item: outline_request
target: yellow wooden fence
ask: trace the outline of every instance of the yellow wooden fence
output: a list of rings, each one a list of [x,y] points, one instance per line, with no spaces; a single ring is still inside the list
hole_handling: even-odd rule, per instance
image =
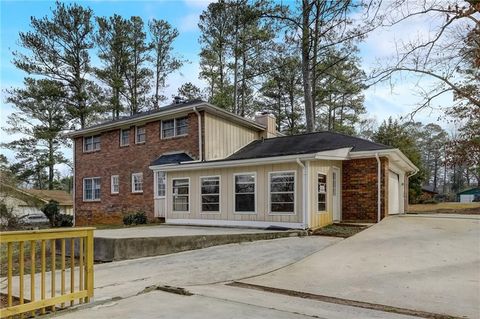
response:
[[[62,308],[74,305],[76,301],[80,303],[87,302],[93,297],[94,283],[93,265],[94,261],[93,236],[94,228],[87,227],[83,228],[63,228],[29,231],[13,231],[0,233],[0,247],[3,256],[8,264],[1,267],[7,270],[6,274],[2,273],[1,284],[3,296],[6,296],[6,304],[0,310],[0,319],[17,315],[21,317],[28,312],[32,315],[45,314],[47,310],[55,311],[58,307]],[[24,273],[28,263],[30,269],[29,274]],[[29,250],[29,256],[25,256],[25,250]]]

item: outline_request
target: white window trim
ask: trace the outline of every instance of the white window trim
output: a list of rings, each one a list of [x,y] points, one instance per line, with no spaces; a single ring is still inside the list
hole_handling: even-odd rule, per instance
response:
[[[130,132],[129,134],[129,142],[126,144],[122,144],[122,135],[123,131],[130,131],[130,128],[126,129],[120,129],[120,147],[128,146],[131,144],[129,143],[130,141]]]
[[[167,186],[168,182],[167,177],[167,173],[164,171],[154,171],[154,198],[157,199],[165,199],[167,195]],[[157,173],[159,172],[163,172],[165,176],[165,195],[163,196],[158,196],[158,178]]]
[[[327,172],[317,171],[316,178],[316,209],[315,209],[317,214],[327,214],[328,212],[328,198],[329,186],[328,188],[329,173]],[[325,175],[326,179],[326,185],[327,189],[325,193],[325,210],[322,211],[318,210],[318,203],[319,205],[318,196],[319,192],[318,191],[318,179],[319,175]]]
[[[191,208],[191,182],[190,177],[179,177],[177,178],[172,178],[172,201],[171,200],[172,206],[172,213],[186,213],[190,214]],[[174,189],[173,185],[175,180],[182,180],[187,178],[188,182],[189,191],[188,196],[188,211],[175,211],[174,208],[174,203],[173,199],[174,193],[173,194]]]
[[[83,136],[82,141],[83,139],[83,153],[91,153],[96,151],[100,151],[101,149],[101,135],[99,134],[95,134],[97,135],[93,135]],[[93,137],[94,137],[96,136],[100,137],[99,149],[98,147],[98,149],[86,150],[85,147],[85,139],[88,138],[92,138],[92,144],[93,142]]]
[[[272,171],[268,172],[268,181],[267,179],[268,185],[268,215],[277,216],[293,216],[297,214],[297,198],[296,194],[297,188],[297,172],[294,170],[290,170],[288,171]],[[294,200],[293,204],[294,210],[293,212],[272,212],[271,209],[271,176],[272,174],[276,174],[278,173],[293,173],[294,175],[294,191],[293,189]]]
[[[232,210],[234,214],[245,215],[257,215],[257,210],[258,212],[257,205],[257,200],[258,196],[257,191],[258,193],[257,186],[257,173],[255,172],[244,172],[240,173],[234,173],[233,176],[233,205]],[[254,201],[255,211],[251,212],[236,211],[236,199],[235,184],[236,176],[245,175],[251,175],[253,174],[254,176],[254,186],[255,184]]]
[[[143,187],[144,181],[143,176],[143,172],[139,172],[135,173],[132,173],[131,176],[131,192],[134,193],[143,193]],[[134,180],[134,176],[138,176],[141,175],[142,177],[142,189],[141,191],[135,190]]]
[[[139,125],[135,126],[135,144],[145,144],[146,142],[146,125]],[[139,127],[144,127],[145,129],[145,140],[141,142],[138,142],[137,139],[137,135],[138,137],[137,132]]]
[[[173,118],[165,119],[160,121],[160,135],[161,139],[170,139],[179,137],[183,137],[188,136],[188,115],[184,116],[182,116]],[[165,137],[164,138],[163,131],[163,122],[166,121],[171,121],[169,120],[173,120],[174,126],[173,125],[174,134],[173,136]],[[177,135],[177,119],[183,119],[181,118],[186,118],[187,120],[187,133],[179,135]]]
[[[120,182],[119,175],[111,175],[111,194],[119,194],[120,186]],[[116,177],[118,181],[118,191],[115,192],[114,189],[114,185],[113,180],[114,182],[114,177]]]
[[[200,214],[213,215],[219,215],[221,214],[222,206],[222,197],[221,184],[222,184],[220,175],[210,175],[208,176],[200,176],[199,178],[200,202]],[[219,200],[219,211],[203,211],[202,200],[202,179],[204,178],[218,178],[219,180],[219,194],[218,192]]]
[[[96,176],[94,177],[84,177],[82,180],[82,187],[83,195],[82,193],[83,202],[100,202],[101,200],[101,178],[100,176]],[[85,196],[85,180],[88,179],[98,179],[96,178],[100,179],[100,198],[96,199],[86,199]],[[93,190],[94,192],[94,189]]]

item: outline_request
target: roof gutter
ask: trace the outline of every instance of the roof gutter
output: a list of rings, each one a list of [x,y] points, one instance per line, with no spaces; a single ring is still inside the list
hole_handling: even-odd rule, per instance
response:
[[[201,115],[198,111],[196,106],[193,106],[193,110],[196,114],[198,119],[198,138],[199,146],[198,144],[199,154],[199,161],[203,161],[203,156],[202,137],[202,126]]]
[[[381,162],[378,153],[375,153],[375,157],[377,161],[377,222],[380,222],[381,218]]]
[[[307,191],[308,187],[308,169],[307,165],[303,164],[300,160],[301,159],[297,158],[296,161],[301,168],[302,168],[303,174],[302,183],[303,181],[303,191],[302,189],[303,197],[302,205],[303,213],[303,229],[307,229],[310,223],[309,222],[309,215],[307,211],[308,209],[308,202],[309,204],[308,197],[309,191]]]

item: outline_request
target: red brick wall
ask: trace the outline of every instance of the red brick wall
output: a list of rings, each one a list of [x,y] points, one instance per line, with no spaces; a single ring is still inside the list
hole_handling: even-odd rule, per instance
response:
[[[135,126],[130,127],[130,146],[120,147],[119,139],[120,129],[101,133],[101,150],[89,153],[83,153],[83,137],[75,138],[75,222],[76,226],[99,224],[121,224],[124,214],[140,210],[145,212],[150,220],[154,219],[154,204],[153,173],[149,168],[150,163],[164,153],[179,151],[184,151],[191,156],[198,159],[198,122],[196,113],[190,113],[188,121],[188,136],[166,139],[160,139],[160,121],[151,122],[146,124],[146,144],[135,144]],[[83,202],[83,181],[84,177],[101,177],[101,198],[99,202]],[[131,174],[143,172],[143,193],[131,193]],[[119,175],[120,183],[120,194],[111,194],[110,183],[111,175]]]
[[[342,181],[342,219],[345,221],[377,222],[377,162],[376,158],[368,158],[366,159],[356,159],[343,162]],[[381,181],[381,218],[385,217],[386,208],[388,207],[388,198],[386,190],[388,186],[388,158],[381,158],[381,172],[382,176]]]

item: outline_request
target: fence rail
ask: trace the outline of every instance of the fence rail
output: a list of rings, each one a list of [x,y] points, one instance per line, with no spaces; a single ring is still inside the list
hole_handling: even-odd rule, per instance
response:
[[[33,316],[46,313],[47,309],[54,311],[58,308],[63,308],[74,305],[76,301],[79,303],[88,302],[93,295],[94,283],[93,264],[94,260],[93,237],[94,228],[87,227],[83,228],[68,228],[31,231],[21,231],[1,232],[0,237],[0,244],[2,264],[6,261],[6,267],[2,266],[1,280],[2,298],[2,307],[0,311],[0,319],[18,315],[22,318],[27,311]],[[25,280],[25,276],[29,281],[29,289],[25,289],[28,284]],[[29,268],[28,275],[24,271]]]

